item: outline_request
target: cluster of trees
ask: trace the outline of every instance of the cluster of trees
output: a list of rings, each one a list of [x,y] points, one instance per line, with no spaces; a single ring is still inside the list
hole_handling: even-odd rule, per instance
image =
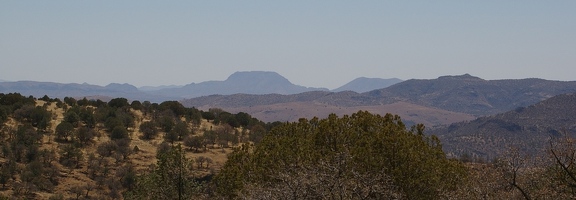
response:
[[[130,102],[124,98],[116,98],[106,102],[99,100],[77,99],[66,97],[62,100],[45,96],[39,99],[43,102],[39,104],[33,96],[26,97],[16,93],[0,94],[0,147],[2,151],[0,157],[0,183],[4,191],[8,190],[15,191],[11,194],[33,197],[35,191],[52,192],[62,179],[64,171],[81,171],[92,181],[70,188],[69,193],[73,193],[76,198],[90,198],[90,194],[98,195],[102,198],[122,198],[122,192],[131,191],[136,188],[136,177],[150,176],[142,172],[137,172],[129,156],[138,152],[139,148],[131,144],[135,136],[157,145],[159,160],[164,160],[164,154],[173,147],[183,144],[189,148],[180,151],[192,150],[196,152],[202,152],[215,147],[228,148],[243,142],[258,142],[254,139],[261,138],[270,127],[279,123],[266,124],[245,113],[232,114],[219,109],[212,109],[206,112],[193,108],[186,108],[176,101],[157,103],[134,101]],[[194,170],[213,173],[212,166],[213,160],[202,155],[190,160]],[[208,130],[198,130],[204,115],[209,117],[210,121],[216,124]],[[164,168],[151,168],[151,174],[165,170]],[[56,199],[64,196],[55,194]],[[253,128],[256,134],[249,134]],[[159,145],[156,139],[161,139]]]
[[[58,183],[58,179],[60,175],[59,167],[55,163],[57,159],[55,150],[41,149],[42,140],[44,135],[49,133],[50,122],[53,114],[42,106],[36,106],[35,98],[22,96],[19,94],[15,93],[13,94],[0,94],[0,121],[3,123],[0,126],[0,139],[1,157],[4,162],[0,162],[0,183],[5,189],[9,184],[16,195],[28,193],[37,190],[52,190]],[[5,124],[10,121],[10,117],[15,120],[10,123],[16,126],[9,126]]]
[[[66,98],[62,100],[45,96],[40,99],[45,104],[38,104],[35,98],[12,94],[0,94],[0,183],[2,191],[11,190],[13,195],[31,199],[36,191],[53,193],[64,177],[75,171],[86,175],[86,181],[68,189],[66,197],[108,199],[207,199],[211,198],[286,199],[547,199],[576,199],[576,141],[569,137],[551,140],[546,156],[521,155],[518,150],[511,148],[508,154],[489,162],[474,162],[465,156],[460,160],[447,158],[437,137],[424,135],[424,125],[406,127],[399,117],[389,114],[382,116],[361,111],[348,116],[331,115],[325,119],[312,118],[289,123],[264,123],[245,113],[232,114],[220,109],[201,110],[185,107],[175,100],[158,103],[131,101],[121,97],[108,101]],[[145,169],[137,169],[130,157],[140,150],[132,141],[138,138],[156,145],[156,162]],[[205,156],[186,157],[212,149],[235,148],[220,170],[212,169],[215,161]],[[202,120],[209,120],[215,126],[201,130]],[[51,199],[63,199],[65,195],[55,194]]]
[[[468,161],[467,165],[470,169],[469,180],[466,184],[460,185],[457,191],[455,191],[456,196],[463,199],[572,199],[576,199],[576,139],[566,136],[555,138],[551,138],[549,142],[550,145],[547,151],[539,155],[529,155],[524,153],[517,147],[510,147],[506,154],[489,162]]]
[[[218,193],[231,198],[242,196],[258,199],[323,199],[327,198],[348,199],[437,199],[445,196],[466,180],[466,168],[458,161],[447,159],[437,138],[425,136],[422,125],[414,126],[411,130],[407,129],[398,116],[388,115],[383,116],[375,115],[365,112],[359,112],[350,116],[338,117],[332,114],[326,119],[314,119],[284,124],[274,129],[257,145],[244,145],[232,154],[214,181]]]

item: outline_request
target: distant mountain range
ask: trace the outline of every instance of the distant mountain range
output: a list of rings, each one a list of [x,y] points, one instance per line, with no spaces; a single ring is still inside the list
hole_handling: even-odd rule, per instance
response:
[[[167,88],[149,92],[149,93],[167,96],[176,96],[184,98],[188,98],[204,96],[215,94],[225,95],[242,93],[243,94],[293,94],[311,91],[326,91],[329,89],[321,88],[314,88],[301,86],[293,84],[288,80],[282,76],[274,72],[269,72],[253,71],[251,72],[236,72],[223,81],[209,81],[198,83],[193,83],[177,88]]]
[[[372,98],[379,99],[393,98],[400,101],[404,101],[420,105],[438,108],[456,112],[461,112],[479,116],[495,114],[511,110],[518,107],[527,106],[560,94],[576,92],[576,81],[554,81],[534,78],[524,79],[490,80],[486,80],[466,74],[458,76],[443,76],[436,79],[426,80],[407,80],[389,87],[365,93]]]
[[[113,83],[106,86],[99,86],[95,85],[70,83],[66,84],[62,83],[28,81],[17,81],[15,82],[0,82],[0,93],[11,93],[16,92],[25,95],[31,95],[39,98],[45,95],[54,98],[73,97],[77,98],[86,97],[93,97],[98,96],[107,99],[115,97],[123,97],[131,99],[144,99],[154,101],[161,101],[167,98],[166,97],[145,93],[139,90],[135,87],[129,84],[121,84]]]
[[[189,99],[182,101],[185,106],[204,108],[218,107],[226,110],[253,110],[250,114],[257,115],[262,118],[273,121],[288,121],[297,120],[299,116],[308,118],[308,112],[301,110],[301,116],[296,112],[298,105],[315,105],[322,107],[344,108],[356,111],[359,109],[368,107],[373,108],[380,106],[403,102],[407,105],[416,105],[424,108],[448,111],[470,116],[485,116],[508,111],[518,107],[527,106],[559,94],[576,92],[576,81],[554,81],[539,79],[502,80],[485,80],[466,74],[458,76],[445,76],[429,80],[423,80],[413,79],[401,82],[385,88],[362,93],[348,91],[342,92],[333,92],[323,91],[309,92],[292,95],[248,95],[244,94],[230,95],[213,95]],[[418,123],[431,122],[426,124],[433,126],[471,119],[470,117],[463,117],[457,121],[449,120],[447,116],[435,115],[431,116],[427,109],[410,111],[395,107],[395,113],[400,115],[404,118]],[[262,115],[269,112],[270,116]],[[260,110],[252,109],[256,107]]]
[[[301,117],[322,116],[332,112],[340,114],[352,113],[360,109],[370,110],[376,113],[390,112],[398,114],[411,123],[424,123],[429,126],[437,126],[504,112],[520,107],[525,107],[560,94],[576,92],[576,81],[554,81],[539,79],[497,80],[486,80],[466,74],[457,76],[443,76],[436,79],[414,79],[403,81],[396,79],[379,79],[359,78],[333,91],[323,88],[313,88],[296,85],[275,72],[251,71],[253,72],[236,72],[223,81],[209,81],[181,86],[169,86],[137,88],[129,84],[119,84],[113,83],[106,86],[98,86],[86,84],[69,84],[27,81],[9,82],[0,82],[0,93],[18,92],[24,95],[59,97],[71,96],[77,98],[86,97],[106,99],[120,97],[136,100],[158,102],[169,100],[180,100],[186,106],[205,109],[217,107],[232,111],[243,111],[268,121],[294,121]]]
[[[162,85],[160,86],[144,86],[137,88],[141,91],[148,92],[157,91],[163,89],[179,88],[183,86],[175,85]]]
[[[9,82],[0,82],[0,92],[4,93],[17,92],[26,95],[58,97],[61,98],[68,96],[77,97],[92,97],[96,96],[109,98],[122,97],[142,101],[147,100],[155,102],[159,102],[169,100],[179,100],[183,99],[218,94],[222,95],[237,94],[282,94],[286,95],[314,91],[329,91],[325,88],[317,88],[300,86],[292,83],[282,76],[274,72],[254,71],[248,72],[236,72],[223,81],[209,81],[181,86],[172,85],[168,86],[146,86],[138,88],[129,84],[124,84],[112,83],[106,86],[101,86],[86,84],[79,84],[73,83],[69,84],[48,82],[23,81]],[[373,79],[359,78],[339,88],[343,90],[361,91],[365,91],[388,86],[402,80],[396,79]]]
[[[528,155],[534,155],[540,153],[545,153],[548,147],[550,139],[557,138],[567,134],[566,136],[576,136],[576,94],[572,93],[570,94],[562,94],[548,99],[527,107],[519,107],[513,110],[492,116],[481,117],[472,121],[456,123],[445,127],[432,130],[428,133],[437,135],[443,143],[444,150],[450,155],[459,156],[466,154],[478,158],[489,160],[501,155],[509,148],[515,148]]]

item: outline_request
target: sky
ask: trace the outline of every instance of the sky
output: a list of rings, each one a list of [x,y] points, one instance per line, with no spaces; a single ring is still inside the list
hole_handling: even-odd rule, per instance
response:
[[[432,79],[446,75],[459,75],[467,73],[487,80],[502,79],[537,78],[568,81],[576,80],[576,1],[489,0],[477,1],[444,0],[440,1],[341,1],[337,0],[323,1],[207,1],[149,1],[145,0],[131,1],[95,0],[91,1],[57,0],[46,1],[0,0],[0,79],[10,81],[25,80],[104,85],[111,83],[127,83],[138,86],[181,85],[212,80],[224,80],[235,71],[275,71],[295,84],[311,87],[336,88],[358,77],[414,79]]]

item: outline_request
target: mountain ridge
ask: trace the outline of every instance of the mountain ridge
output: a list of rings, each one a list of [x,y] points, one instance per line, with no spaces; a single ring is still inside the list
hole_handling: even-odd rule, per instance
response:
[[[287,79],[275,72],[259,71],[248,71],[244,72],[236,72],[231,75],[224,81],[207,81],[199,83],[191,83],[179,88],[171,88],[161,89],[157,91],[149,92],[153,94],[178,96],[182,98],[190,98],[217,94],[224,95],[243,93],[244,94],[293,94],[311,91],[324,90],[328,90],[325,88],[318,88],[306,87],[293,84]]]
[[[349,82],[344,85],[330,91],[334,92],[351,91],[352,91],[360,93],[366,92],[374,90],[388,87],[397,83],[402,82],[402,80],[397,78],[384,79],[380,78],[375,78],[359,77]]]
[[[0,92],[8,93],[15,92],[21,93],[26,95],[41,96],[46,95],[53,97],[62,98],[66,96],[80,97],[94,97],[96,96],[105,98],[124,97],[134,100],[159,102],[169,100],[181,100],[181,99],[219,94],[225,95],[232,94],[270,94],[274,93],[279,94],[294,94],[312,91],[330,91],[325,88],[307,87],[294,84],[276,72],[262,71],[241,71],[231,74],[225,81],[206,81],[198,83],[192,83],[180,86],[173,85],[165,86],[144,86],[139,88],[127,83],[111,83],[105,86],[93,85],[85,83],[66,83],[26,81],[0,82]],[[369,87],[375,87],[370,85],[364,85],[356,88]]]
[[[559,94],[570,93],[576,92],[576,81],[554,81],[534,78],[524,79],[486,80],[466,74],[459,76],[443,76],[436,79],[413,79],[404,81],[389,87],[365,93],[373,98],[394,97],[400,100],[422,105],[434,107],[452,111],[473,114],[478,116],[495,114],[513,109],[517,107],[530,105]]]
[[[361,93],[349,91],[339,92],[322,91],[302,93],[291,95],[251,95],[245,94],[223,95],[214,95],[197,98],[186,99],[181,101],[185,106],[194,107],[217,107],[230,110],[239,107],[270,106],[270,110],[276,109],[275,104],[285,104],[291,102],[304,102],[308,105],[313,104],[320,106],[347,107],[357,107],[389,105],[397,102],[403,102],[430,108],[472,115],[477,117],[495,114],[511,110],[517,107],[530,105],[559,94],[576,92],[576,81],[552,81],[540,79],[486,80],[467,74],[456,76],[443,76],[436,79],[410,79],[382,89]],[[276,111],[278,121],[288,118],[281,115],[281,111]],[[424,113],[402,113],[407,114],[420,115]],[[289,116],[293,112],[286,111]],[[442,124],[426,124],[434,126]],[[442,121],[440,120],[426,120],[430,121]]]
[[[427,133],[436,135],[441,139],[445,151],[453,156],[457,157],[465,154],[475,157],[489,160],[501,155],[509,148],[516,148],[524,153],[531,155],[547,150],[549,139],[561,137],[565,134],[572,137],[576,136],[576,93],[569,93],[555,96],[526,107],[519,107],[513,110],[498,114],[479,118],[471,121],[457,123],[431,130]]]

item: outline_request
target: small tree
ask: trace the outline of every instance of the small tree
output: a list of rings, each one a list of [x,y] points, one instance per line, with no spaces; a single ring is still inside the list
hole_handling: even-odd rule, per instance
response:
[[[147,121],[142,123],[141,124],[139,128],[140,128],[140,132],[142,132],[142,139],[149,140],[154,138],[155,136],[156,138],[157,132],[156,127],[154,123],[149,121]]]
[[[139,176],[133,190],[129,191],[125,196],[126,199],[192,199],[199,191],[199,184],[195,181],[191,168],[192,162],[184,156],[186,155],[179,144],[166,152],[158,155],[158,161],[150,174]]]
[[[184,145],[190,148],[190,149],[194,149],[195,152],[198,152],[199,149],[203,147],[203,140],[204,140],[202,136],[192,136],[188,135],[184,140]]]
[[[83,158],[83,154],[81,150],[73,145],[63,145],[59,148],[61,148],[60,159],[60,163],[65,166],[71,168],[75,168],[79,167],[79,165]]]
[[[56,135],[59,140],[68,141],[68,137],[71,136],[74,130],[74,126],[69,122],[65,121],[62,121],[56,128]]]
[[[85,127],[80,127],[77,131],[75,135],[77,140],[79,144],[84,145],[85,145],[91,142],[92,140],[96,135],[97,134],[95,130]]]
[[[128,132],[125,127],[121,126],[115,126],[110,135],[110,137],[112,140],[127,139],[129,138],[129,136]]]

